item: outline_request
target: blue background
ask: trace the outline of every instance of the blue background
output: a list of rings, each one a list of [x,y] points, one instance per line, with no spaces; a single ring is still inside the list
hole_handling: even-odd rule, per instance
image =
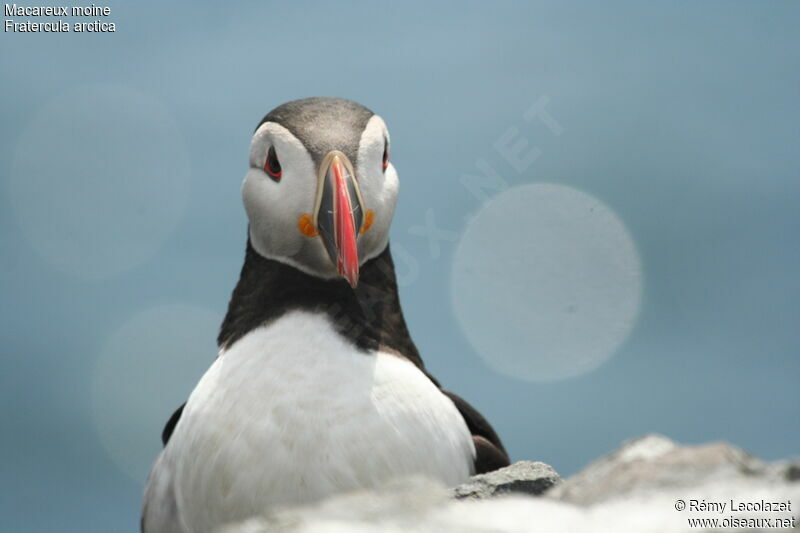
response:
[[[567,476],[630,436],[656,431],[688,444],[725,438],[768,460],[797,455],[800,366],[800,245],[800,105],[800,6],[795,2],[507,2],[431,6],[426,3],[285,3],[111,3],[115,34],[0,34],[0,176],[1,362],[0,382],[0,529],[7,531],[135,531],[145,473],[138,467],[129,475],[107,451],[97,411],[115,404],[97,364],[124,343],[117,332],[146,309],[180,304],[221,318],[242,263],[246,222],[239,196],[252,130],[265,113],[279,103],[304,96],[331,95],[353,98],[380,113],[389,125],[402,190],[391,238],[416,258],[419,273],[400,292],[410,329],[432,373],[481,408],[503,437],[514,459],[542,459]],[[459,175],[474,173],[476,157],[488,159],[511,184],[558,182],[591,194],[609,206],[628,228],[641,258],[643,291],[640,314],[631,335],[612,359],[594,371],[570,379],[542,383],[522,381],[494,373],[469,344],[455,320],[448,295],[455,242],[444,241],[436,258],[425,239],[409,231],[434,207],[437,225],[460,234],[480,203],[458,183]],[[162,390],[140,389],[159,415],[130,419],[134,435],[146,431],[147,456],[157,453],[160,427],[215,355],[214,330],[199,331],[191,363],[165,374]],[[543,154],[523,174],[512,172],[493,147],[494,140],[513,125]],[[196,322],[162,324],[147,341],[148,376],[181,345],[169,335]],[[555,136],[540,124],[524,123],[522,113],[544,94],[564,134]],[[125,398],[121,405],[135,413],[138,404]],[[125,202],[132,197],[143,204],[133,210]],[[49,229],[63,238],[47,243]],[[88,240],[77,233],[92,227]]]

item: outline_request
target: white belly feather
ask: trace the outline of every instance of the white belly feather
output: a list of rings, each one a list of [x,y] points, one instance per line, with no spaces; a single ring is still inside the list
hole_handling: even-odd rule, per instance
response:
[[[366,354],[357,350],[334,330],[327,315],[296,311],[244,336],[214,362],[193,391],[168,445],[153,470],[146,495],[146,520],[154,532],[165,530],[209,531],[222,524],[260,514],[274,506],[304,503],[351,489],[379,486],[394,477],[416,474],[428,475],[452,486],[469,477],[475,452],[469,430],[452,402],[411,362],[390,353]]]

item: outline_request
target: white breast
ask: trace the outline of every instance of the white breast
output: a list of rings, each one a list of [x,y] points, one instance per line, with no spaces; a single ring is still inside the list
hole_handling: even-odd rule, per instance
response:
[[[469,430],[452,402],[412,363],[394,354],[381,352],[367,354],[358,350],[335,331],[326,315],[295,311],[243,337],[217,359],[193,391],[170,441],[153,470],[146,495],[147,514],[171,517],[155,521],[176,529],[196,532],[213,530],[215,526],[263,513],[272,506],[307,503],[344,490],[379,486],[394,477],[416,474],[428,475],[449,485],[459,484],[470,475],[475,452]]]

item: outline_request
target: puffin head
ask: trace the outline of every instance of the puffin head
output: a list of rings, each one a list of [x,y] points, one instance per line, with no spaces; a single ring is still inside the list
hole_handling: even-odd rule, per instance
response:
[[[308,98],[285,103],[267,114],[256,129],[251,141],[248,171],[243,182],[243,199],[249,222],[249,237],[255,251],[264,257],[286,263],[311,275],[327,279],[344,278],[353,288],[357,285],[360,266],[381,253],[388,244],[389,228],[394,212],[398,190],[398,176],[389,159],[389,135],[384,121],[364,106],[348,100],[335,98]]]

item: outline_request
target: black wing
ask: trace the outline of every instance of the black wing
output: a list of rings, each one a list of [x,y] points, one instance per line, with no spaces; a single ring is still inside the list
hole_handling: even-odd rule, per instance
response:
[[[488,421],[471,405],[455,393],[442,389],[443,393],[451,399],[463,417],[472,435],[476,450],[475,467],[475,474],[480,474],[492,471],[509,465],[510,463],[508,455],[500,439]]]
[[[163,445],[165,446],[169,440],[179,420],[186,403],[184,402],[171,416],[167,422],[162,432],[161,436]]]

